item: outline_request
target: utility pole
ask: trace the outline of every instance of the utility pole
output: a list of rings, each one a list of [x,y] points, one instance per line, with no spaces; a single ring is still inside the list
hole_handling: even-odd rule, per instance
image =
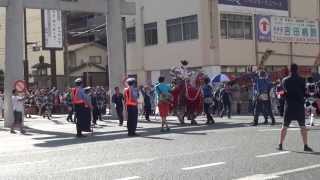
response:
[[[29,71],[28,54],[28,47],[29,43],[28,45],[27,30],[27,21],[26,12],[26,8],[24,8],[24,40],[25,48],[24,46],[25,50],[24,49],[25,53],[25,57],[23,65],[24,65],[24,79],[27,85],[28,88],[29,86]]]
[[[290,42],[289,45],[289,53],[290,51],[289,63],[288,67],[290,67],[290,66],[293,62],[293,42]],[[293,17],[292,16],[292,0],[290,0],[288,1],[289,5],[289,9],[288,11],[289,15],[289,18]]]
[[[62,13],[63,23],[63,37],[64,61],[64,75],[67,82],[66,83],[67,86],[70,87],[70,79],[69,66],[69,62],[68,41],[68,25],[67,27],[68,21],[68,13],[67,11],[63,11]]]
[[[127,74],[127,54],[126,49],[127,51],[127,33],[126,22],[126,18],[124,17],[121,18],[122,22],[122,30],[123,36],[124,54],[124,67],[125,77]]]
[[[50,56],[51,72],[51,86],[53,87],[57,87],[57,82],[56,67],[56,50],[54,49],[50,49]]]

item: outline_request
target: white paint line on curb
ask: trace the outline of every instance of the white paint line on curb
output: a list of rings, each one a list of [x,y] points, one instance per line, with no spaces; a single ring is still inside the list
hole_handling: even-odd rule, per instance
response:
[[[4,168],[9,167],[11,168],[13,166],[22,166],[36,164],[44,163],[49,162],[47,160],[43,160],[41,161],[37,161],[29,162],[17,163],[4,165],[0,165],[0,168]]]
[[[268,157],[277,156],[285,154],[288,154],[292,152],[289,151],[281,151],[283,152],[272,153],[260,155],[257,155],[256,158],[263,158]]]
[[[315,164],[317,165],[308,166],[300,168],[290,170],[282,171],[274,173],[268,174],[258,174],[246,177],[235,179],[238,180],[264,180],[280,178],[282,176],[295,173],[306,171],[314,169],[320,168],[320,164]]]
[[[117,180],[130,180],[139,179],[142,177],[136,176],[131,176],[133,177],[129,177],[118,179],[114,179]]]
[[[123,165],[127,165],[131,164],[142,163],[153,161],[155,159],[135,159],[133,160],[123,161],[107,163],[105,164],[96,165],[80,167],[78,168],[74,168],[63,171],[58,172],[58,173],[67,172],[71,172],[85,170],[100,168],[107,167]]]
[[[200,165],[191,167],[187,167],[181,169],[184,170],[184,171],[197,169],[210,167],[222,165],[227,164],[224,162],[217,162],[219,163],[215,163]]]

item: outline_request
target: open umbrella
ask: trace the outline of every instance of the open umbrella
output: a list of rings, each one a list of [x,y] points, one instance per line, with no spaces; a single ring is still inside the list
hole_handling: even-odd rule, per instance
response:
[[[212,81],[213,85],[214,83],[229,82],[230,80],[230,79],[227,75],[223,74],[218,74],[220,75],[215,76]]]

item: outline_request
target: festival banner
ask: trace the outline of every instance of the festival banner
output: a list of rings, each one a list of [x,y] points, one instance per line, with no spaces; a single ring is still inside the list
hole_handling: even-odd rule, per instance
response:
[[[296,18],[280,17],[275,16],[271,17],[271,27],[272,41],[275,42],[284,42],[303,43],[318,44],[319,42],[319,22],[315,20],[298,19]]]
[[[315,20],[311,20],[299,18],[293,18],[274,16],[264,16],[256,15],[256,36],[258,41],[269,42],[297,43],[314,44],[319,44],[319,22]]]

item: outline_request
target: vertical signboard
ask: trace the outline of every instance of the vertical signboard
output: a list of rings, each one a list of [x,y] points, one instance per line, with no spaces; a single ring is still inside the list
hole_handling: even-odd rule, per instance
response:
[[[49,50],[50,49],[54,49],[58,50],[63,48],[63,37],[62,18],[61,11],[57,10],[42,10],[41,14],[42,16],[42,39],[43,49]]]
[[[258,41],[270,42],[271,40],[271,16],[263,16],[257,15],[256,18],[256,37]]]
[[[225,11],[243,13],[261,14],[266,15],[287,16],[288,16],[289,8],[288,0],[219,0],[219,10],[221,11]]]

